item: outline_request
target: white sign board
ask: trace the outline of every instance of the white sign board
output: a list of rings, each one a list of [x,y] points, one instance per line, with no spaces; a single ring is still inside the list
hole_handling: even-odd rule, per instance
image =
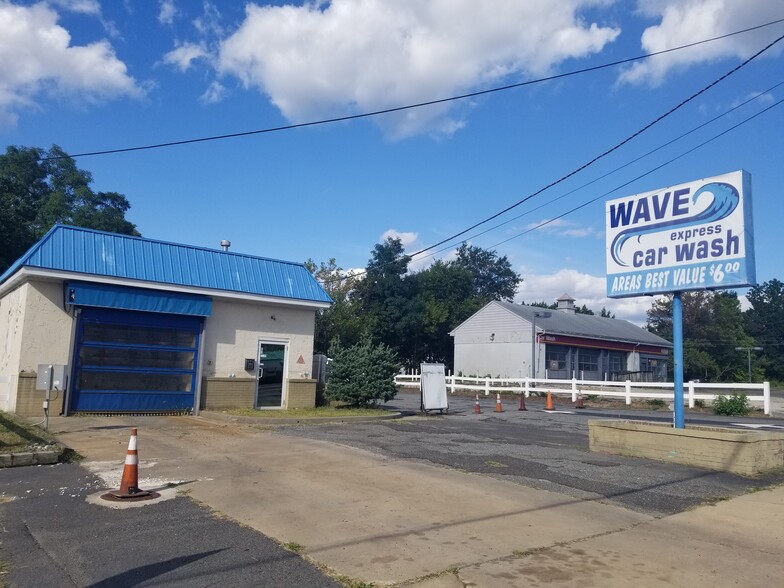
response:
[[[448,410],[448,402],[445,379],[444,364],[429,364],[423,363],[421,366],[421,376],[422,408],[424,411],[433,410]]]
[[[606,202],[607,297],[615,298],[704,289],[734,288],[755,285],[755,275],[750,174],[743,170]]]

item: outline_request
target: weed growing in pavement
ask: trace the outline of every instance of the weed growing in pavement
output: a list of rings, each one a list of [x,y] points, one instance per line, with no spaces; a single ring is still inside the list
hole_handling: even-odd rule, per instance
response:
[[[296,542],[293,541],[289,542],[283,543],[283,547],[292,552],[299,553],[304,550],[304,546]]]
[[[713,407],[715,414],[727,416],[746,416],[750,411],[750,407],[748,403],[748,399],[746,395],[737,393],[729,396],[722,395],[718,395],[713,402]]]

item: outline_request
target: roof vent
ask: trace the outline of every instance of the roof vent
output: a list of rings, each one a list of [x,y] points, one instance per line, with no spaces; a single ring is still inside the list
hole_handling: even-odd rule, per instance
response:
[[[225,239],[220,242],[220,245],[224,251],[228,251],[230,246],[231,246],[231,242],[229,240],[225,240]]]
[[[557,299],[557,310],[564,312],[568,314],[575,314],[575,309],[574,304],[575,300],[567,294],[563,294],[562,296]]]

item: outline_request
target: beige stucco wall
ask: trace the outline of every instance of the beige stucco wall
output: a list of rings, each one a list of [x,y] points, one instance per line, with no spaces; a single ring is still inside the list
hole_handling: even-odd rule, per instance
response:
[[[0,300],[0,375],[3,381],[0,385],[0,409],[19,412],[20,408],[30,403],[30,398],[19,398],[20,394],[34,393],[34,387],[20,387],[20,373],[36,374],[40,363],[67,364],[70,345],[72,318],[62,307],[62,282],[30,281],[7,293]]]
[[[0,300],[0,410],[14,412],[16,405],[16,394],[18,383],[19,365],[21,349],[21,336],[23,327],[24,307],[27,291],[27,285],[23,285],[7,293]]]
[[[24,308],[28,287],[26,283],[5,295],[0,300],[0,375],[6,376],[18,374],[21,349],[21,341],[24,317]]]
[[[63,308],[63,291],[62,282],[28,282],[25,306],[20,359],[20,371],[36,372],[39,364],[47,363],[64,365],[68,363],[73,319]]]
[[[202,370],[205,377],[234,377],[239,378],[256,377],[255,372],[245,372],[244,359],[249,358],[256,359],[259,338],[288,344],[288,354],[285,368],[287,376],[284,385],[284,398],[287,394],[288,380],[309,377],[312,369],[313,341],[315,322],[315,311],[311,309],[288,308],[274,305],[217,300],[213,301],[213,314],[206,319]],[[301,356],[302,363],[297,362]]]

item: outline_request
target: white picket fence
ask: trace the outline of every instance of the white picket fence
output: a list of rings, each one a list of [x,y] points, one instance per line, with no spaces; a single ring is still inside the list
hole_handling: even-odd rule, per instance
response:
[[[524,394],[526,398],[532,393],[569,394],[572,402],[576,402],[578,394],[600,396],[613,398],[623,398],[628,406],[634,398],[674,401],[674,382],[630,382],[580,380],[517,378],[483,378],[447,375],[446,380],[447,389],[453,394],[456,390],[468,390],[482,392],[487,396],[491,393],[505,393]],[[771,407],[769,381],[759,384],[686,382],[684,386],[684,401],[688,401],[689,408],[695,408],[695,401],[700,400],[713,402],[719,394],[745,393],[750,403],[761,403],[765,415],[770,415]],[[420,375],[416,372],[409,374],[401,374],[395,377],[396,386],[420,388]]]

